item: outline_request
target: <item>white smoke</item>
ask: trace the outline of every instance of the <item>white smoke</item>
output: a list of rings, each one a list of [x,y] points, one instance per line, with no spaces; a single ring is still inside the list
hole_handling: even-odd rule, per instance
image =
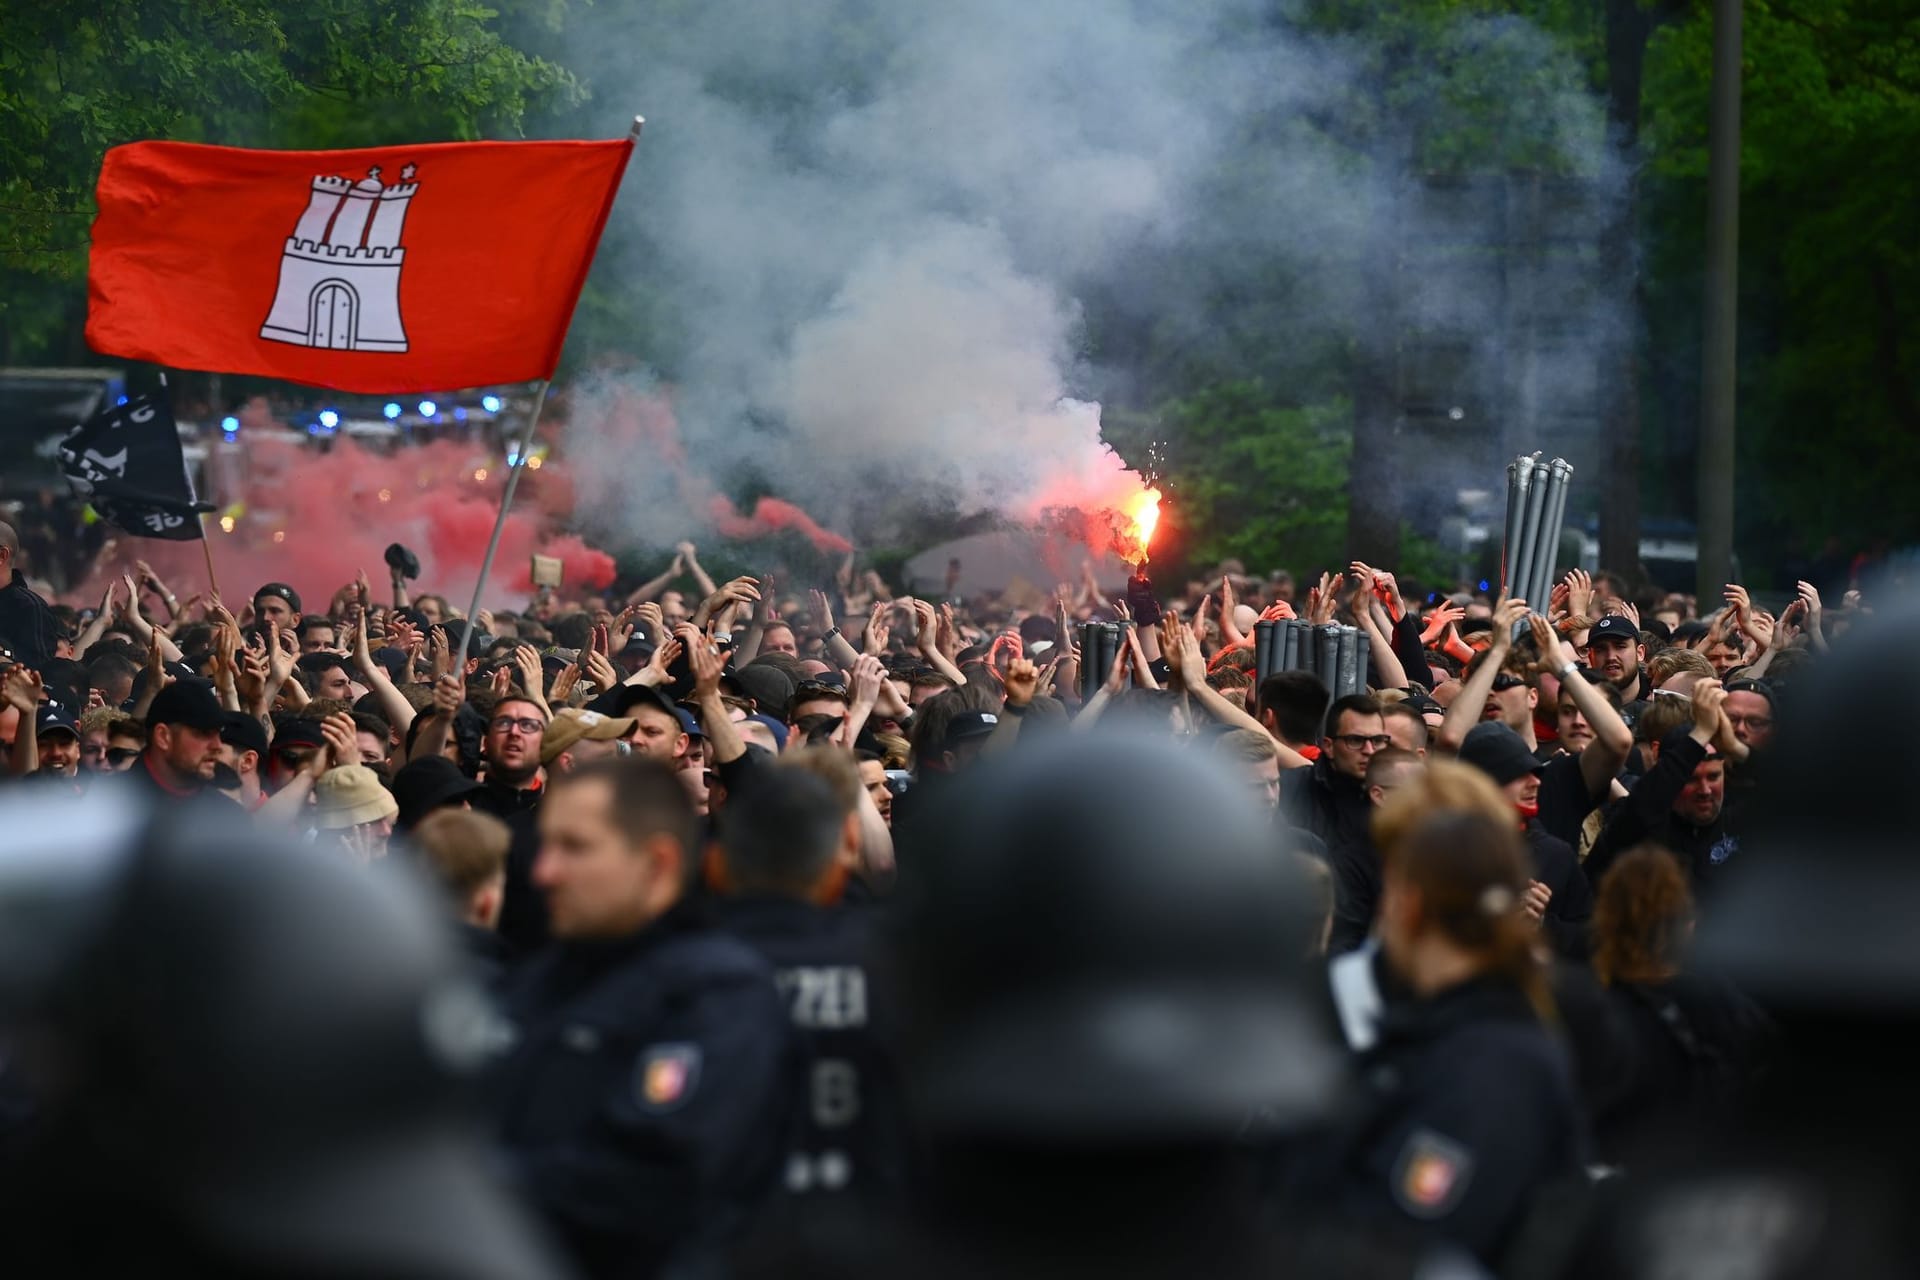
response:
[[[583,72],[611,126],[635,111],[650,121],[614,218],[649,247],[627,257],[634,284],[671,316],[671,350],[644,353],[671,385],[687,466],[724,489],[754,480],[838,526],[874,525],[885,500],[1030,517],[1039,502],[1114,500],[1138,485],[1100,443],[1095,397],[1129,387],[1128,371],[1088,362],[1081,299],[1094,291],[1178,344],[1203,347],[1242,319],[1221,297],[1244,259],[1287,262],[1285,294],[1261,299],[1294,332],[1336,342],[1360,323],[1358,277],[1370,269],[1363,236],[1377,184],[1409,181],[1350,149],[1338,117],[1373,98],[1364,48],[1300,35],[1261,0],[736,0],[718,4],[605,4],[584,14],[562,59]],[[653,543],[691,532],[703,518],[664,471],[576,429],[569,450],[606,487],[603,516]],[[1599,151],[1598,111],[1567,75],[1547,89],[1551,146]],[[1559,56],[1522,23],[1461,31],[1515,64]],[[1171,246],[1208,266],[1193,276],[1153,267]],[[590,421],[607,385],[576,396],[576,421]]]

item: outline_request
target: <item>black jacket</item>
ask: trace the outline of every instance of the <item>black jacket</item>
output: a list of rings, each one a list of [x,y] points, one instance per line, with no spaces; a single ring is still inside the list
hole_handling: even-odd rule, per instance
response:
[[[1280,811],[1286,821],[1319,837],[1330,849],[1366,838],[1373,808],[1362,782],[1332,770],[1330,760],[1323,756],[1311,766],[1283,771],[1281,780]]]
[[[491,1082],[500,1145],[521,1190],[590,1277],[647,1276],[712,1257],[737,1235],[776,1181],[791,1117],[793,1068],[788,1021],[767,963],[736,938],[714,930],[684,905],[631,938],[609,943],[558,943],[533,957],[511,976],[501,999],[514,1046]]]
[[[889,1043],[888,1022],[868,963],[870,909],[845,907],[825,908],[789,898],[753,895],[716,900],[712,911],[718,925],[747,943],[770,963],[799,1045],[796,1084],[805,1099],[786,1162],[785,1191],[811,1205],[821,1196],[849,1194],[886,1204],[898,1199],[904,1182],[905,1134],[898,1070]]]
[[[1692,975],[1680,975],[1660,983],[1618,983],[1606,992],[1633,1042],[1635,1067],[1621,1096],[1597,1128],[1603,1151],[1608,1158],[1620,1158],[1631,1146],[1632,1134],[1673,1119],[1698,1120],[1706,1116],[1730,1117],[1737,1114],[1762,1066],[1772,1041],[1771,1023],[1755,1004],[1726,982]]]
[[[1369,836],[1333,846],[1328,857],[1334,885],[1334,915],[1328,946],[1329,954],[1336,955],[1356,949],[1363,944],[1372,927],[1381,891],[1382,871],[1380,855]]]
[[[1541,927],[1558,954],[1575,959],[1583,958],[1587,949],[1587,927],[1594,910],[1593,897],[1588,879],[1575,852],[1568,843],[1549,833],[1537,819],[1527,822],[1524,833],[1533,862],[1533,877],[1548,886],[1552,893]]]
[[[1689,736],[1676,733],[1662,747],[1657,762],[1642,776],[1624,802],[1618,805],[1589,852],[1585,865],[1588,882],[1598,886],[1616,859],[1642,843],[1653,842],[1671,850],[1687,873],[1698,895],[1720,867],[1738,848],[1738,841],[1728,830],[1725,806],[1713,823],[1703,827],[1692,826],[1673,812],[1673,804],[1707,754],[1707,748]]]
[[[0,641],[10,648],[16,660],[35,670],[43,670],[54,657],[57,644],[57,626],[48,604],[30,589],[19,569],[14,569],[9,583],[0,587]]]
[[[1370,1115],[1346,1140],[1335,1191],[1341,1213],[1388,1231],[1409,1229],[1453,1244],[1493,1265],[1511,1241],[1539,1188],[1579,1176],[1585,1154],[1576,1091],[1566,1056],[1518,989],[1494,978],[1471,980],[1427,999],[1387,1005],[1379,1043],[1360,1060],[1371,1094]]]

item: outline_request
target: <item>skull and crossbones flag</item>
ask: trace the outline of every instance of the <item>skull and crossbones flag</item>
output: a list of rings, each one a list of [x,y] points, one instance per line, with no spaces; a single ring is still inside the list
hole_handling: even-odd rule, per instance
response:
[[[184,457],[172,411],[163,395],[137,397],[107,408],[73,430],[61,444],[61,459],[72,490],[110,523],[136,536],[182,541],[200,540],[204,534],[197,514],[215,509],[195,499],[186,471]]]

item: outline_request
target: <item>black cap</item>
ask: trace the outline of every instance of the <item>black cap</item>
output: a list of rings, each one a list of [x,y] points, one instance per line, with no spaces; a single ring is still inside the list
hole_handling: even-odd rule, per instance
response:
[[[138,1205],[135,1221],[167,1223],[155,1247],[174,1261],[184,1248],[224,1259],[245,1258],[258,1273],[441,1275],[542,1280],[557,1273],[522,1215],[492,1183],[464,1112],[465,1093],[484,1058],[492,1019],[442,925],[443,907],[419,879],[396,865],[375,874],[339,859],[301,856],[295,837],[258,829],[232,806],[156,807],[134,788],[98,788],[83,802],[13,811],[0,833],[0,1018],[53,1048],[72,1085],[40,1099],[51,1131],[66,1136],[51,1159],[85,1171],[85,1186],[103,1202]],[[62,1247],[115,1258],[135,1247],[113,1239],[61,1240]],[[34,1250],[37,1223],[19,1223],[8,1244]],[[11,1173],[38,1187],[36,1152]],[[84,856],[52,859],[55,847]]]
[[[384,555],[385,562],[389,568],[398,572],[404,578],[410,580],[419,578],[420,564],[418,558],[410,549],[399,543],[392,543],[386,549]]]
[[[1603,638],[1624,638],[1635,644],[1640,643],[1640,631],[1626,616],[1614,614],[1603,617],[1593,624],[1588,633],[1588,643],[1592,644]]]
[[[644,685],[629,685],[623,683],[600,695],[587,705],[586,709],[604,716],[619,718],[628,717],[635,707],[653,707],[677,718],[677,708],[671,696],[661,689]]]
[[[321,722],[307,717],[296,716],[277,723],[271,746],[276,750],[289,747],[324,747],[326,742]]]
[[[1444,715],[1446,709],[1429,695],[1416,693],[1403,700],[1409,706],[1423,717],[1430,714]]]
[[[223,742],[242,751],[252,751],[262,758],[267,754],[268,741],[264,727],[258,719],[241,711],[228,711],[221,732]]]
[[[398,805],[397,830],[409,830],[434,810],[454,804],[483,790],[481,784],[468,777],[451,761],[439,756],[429,756],[410,762],[394,774],[392,790]]]
[[[950,750],[965,742],[991,736],[998,727],[999,717],[994,713],[978,711],[969,711],[957,714],[950,719],[944,740],[945,749]]]
[[[1459,752],[1460,761],[1478,768],[1491,777],[1496,784],[1503,786],[1527,774],[1539,774],[1546,766],[1526,747],[1524,739],[1507,725],[1496,720],[1478,723],[1466,735]]]
[[[258,589],[252,598],[255,602],[266,596],[275,596],[286,602],[294,613],[301,613],[302,609],[299,595],[290,585],[277,582],[269,582]]]
[[[784,714],[794,690],[794,684],[785,673],[769,665],[755,663],[729,672],[721,678],[723,686],[731,685],[738,694],[752,701],[757,710],[778,716]]]
[[[38,710],[35,719],[35,738],[45,737],[53,733],[64,732],[78,739],[78,729],[74,717],[62,707],[52,703],[41,706]]]
[[[181,725],[203,732],[221,732],[226,726],[226,713],[214,692],[211,682],[198,678],[181,678],[166,686],[152,699],[146,719],[148,729],[160,725]]]
[[[937,1137],[1232,1142],[1252,1114],[1284,1127],[1327,1113],[1343,1073],[1331,1022],[1311,1014],[1303,963],[1314,927],[1310,885],[1296,864],[1275,856],[1269,816],[1195,754],[1122,731],[1069,740],[1063,734],[961,775],[935,798],[881,936],[902,994],[904,1073],[921,1117]],[[1207,830],[1198,844],[1180,833]]]

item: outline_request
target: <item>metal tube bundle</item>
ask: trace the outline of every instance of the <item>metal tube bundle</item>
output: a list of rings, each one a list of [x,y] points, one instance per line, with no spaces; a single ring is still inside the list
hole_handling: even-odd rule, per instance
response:
[[[1360,628],[1330,624],[1315,626],[1298,619],[1257,622],[1255,632],[1256,682],[1282,671],[1302,671],[1317,676],[1336,698],[1366,691],[1371,659],[1371,640]]]
[[[1506,521],[1507,541],[1503,550],[1503,585],[1507,597],[1523,599],[1536,611],[1544,610],[1551,593],[1572,470],[1564,458],[1542,461],[1539,453],[1516,458],[1508,467],[1509,482]]]
[[[1276,622],[1263,619],[1255,624],[1255,685],[1262,683],[1275,668],[1273,660],[1276,643]]]
[[[1087,703],[1103,687],[1128,646],[1128,632],[1132,624],[1127,622],[1104,623],[1090,622],[1080,626],[1080,685],[1081,703]]]

